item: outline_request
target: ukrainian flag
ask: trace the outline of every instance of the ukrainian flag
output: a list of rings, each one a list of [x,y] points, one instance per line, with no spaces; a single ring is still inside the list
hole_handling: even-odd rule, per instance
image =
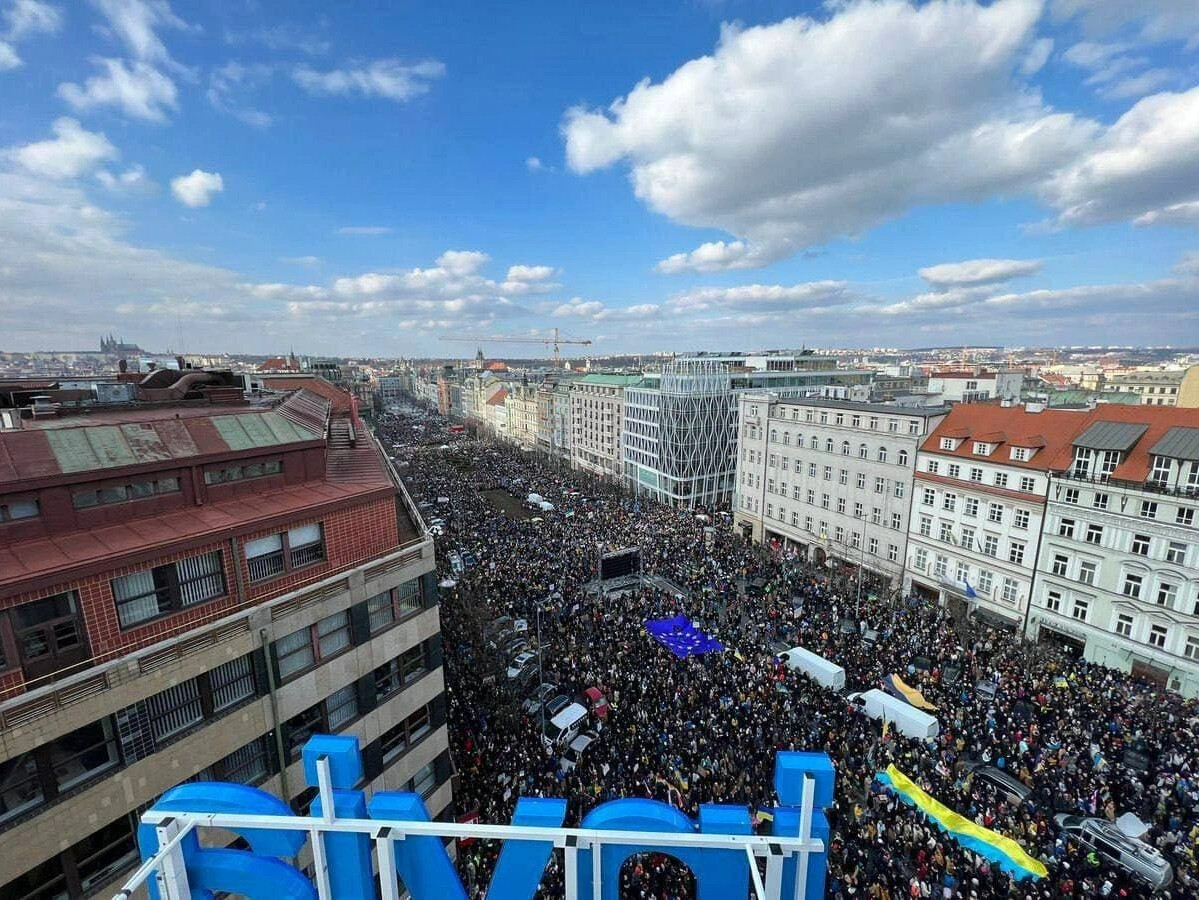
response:
[[[885,772],[876,773],[875,779],[891,790],[904,802],[916,808],[965,848],[995,863],[1017,880],[1028,878],[1044,878],[1048,870],[1041,862],[1024,851],[1017,842],[992,830],[983,827],[948,808],[930,796],[894,766],[890,765]]]
[[[883,682],[887,692],[917,708],[925,710],[937,710],[936,706],[927,701],[919,690],[908,685],[896,673],[883,677]]]

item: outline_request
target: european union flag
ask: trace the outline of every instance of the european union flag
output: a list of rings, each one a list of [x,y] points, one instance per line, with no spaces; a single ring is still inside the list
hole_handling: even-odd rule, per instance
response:
[[[967,581],[965,584],[965,593],[967,597],[972,599],[977,597],[977,594]]]
[[[645,627],[650,634],[680,658],[712,652],[718,652],[724,649],[723,645],[717,640],[697,629],[691,621],[683,615],[671,618],[646,621]]]

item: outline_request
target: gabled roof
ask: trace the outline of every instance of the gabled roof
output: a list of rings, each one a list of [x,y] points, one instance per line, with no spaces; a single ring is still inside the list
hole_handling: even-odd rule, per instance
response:
[[[1029,413],[1023,405],[1003,406],[997,403],[958,404],[923,443],[922,450],[927,453],[969,459],[1001,460],[1003,465],[1042,471],[1049,469],[1063,447],[1069,456],[1070,439],[1084,427],[1087,421],[1086,413],[1063,410],[1045,410]],[[1029,460],[1014,460],[1001,448],[1014,446],[1039,449]],[[985,457],[972,453],[975,441],[996,445],[997,452]],[[963,439],[956,450],[942,450],[939,443],[942,436]]]
[[[266,374],[259,376],[267,389],[280,391],[305,390],[320,396],[329,402],[334,412],[349,412],[351,408],[351,396],[349,392],[335,385],[318,375],[306,373],[300,373],[291,375]]]
[[[486,405],[496,406],[503,405],[509,395],[509,391],[505,388],[502,388],[486,401]]]
[[[1199,427],[1173,427],[1148,450],[1150,454],[1174,459],[1192,461],[1199,461]]]
[[[1148,430],[1148,426],[1140,423],[1114,422],[1103,420],[1092,424],[1073,441],[1074,446],[1095,450],[1111,450],[1126,452],[1132,448],[1140,437]]]

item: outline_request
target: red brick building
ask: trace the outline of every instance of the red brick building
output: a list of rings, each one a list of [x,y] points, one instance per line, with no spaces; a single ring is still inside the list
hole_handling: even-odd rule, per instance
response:
[[[137,812],[164,790],[195,776],[257,784],[303,808],[311,798],[299,770],[298,749],[313,731],[357,734],[363,747],[367,789],[413,787],[424,794],[432,815],[452,814],[433,545],[405,491],[340,389],[316,379],[294,389],[279,383],[269,395],[238,400],[225,391],[196,400],[89,407],[19,418],[20,428],[0,431],[0,842],[0,896],[91,896],[136,861],[133,833]]]

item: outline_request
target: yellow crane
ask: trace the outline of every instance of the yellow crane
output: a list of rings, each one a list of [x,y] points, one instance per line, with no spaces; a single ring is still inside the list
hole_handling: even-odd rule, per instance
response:
[[[552,338],[523,338],[499,336],[440,336],[440,340],[455,342],[467,342],[479,344],[499,342],[518,343],[530,343],[541,344],[552,348],[555,365],[561,365],[560,345],[591,345],[592,341],[588,339],[576,339],[560,338],[558,327],[554,327]]]

